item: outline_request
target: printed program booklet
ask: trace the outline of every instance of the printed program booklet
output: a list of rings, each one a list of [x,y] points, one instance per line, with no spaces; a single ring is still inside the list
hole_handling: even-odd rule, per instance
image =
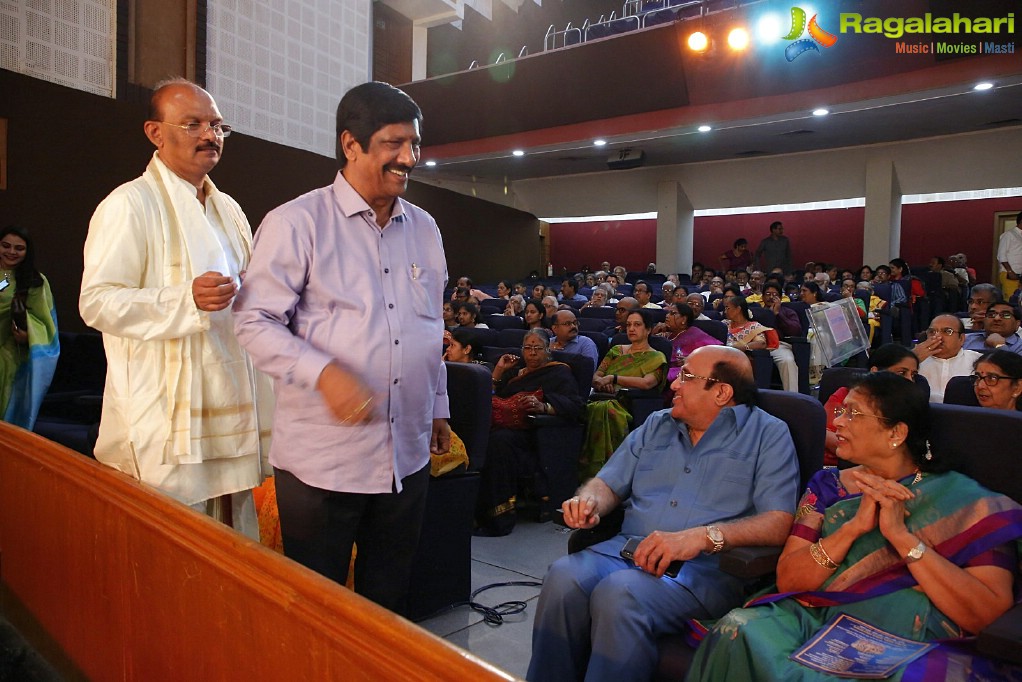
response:
[[[790,659],[812,669],[841,677],[871,679],[879,679],[889,677],[900,667],[920,656],[933,647],[932,643],[914,641],[888,633],[868,623],[845,614],[839,614],[822,627],[807,643],[791,655]]]

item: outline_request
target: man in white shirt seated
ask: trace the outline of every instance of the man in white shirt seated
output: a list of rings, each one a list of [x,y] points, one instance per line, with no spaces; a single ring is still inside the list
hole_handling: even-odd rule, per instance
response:
[[[982,353],[964,348],[964,324],[956,315],[946,314],[935,317],[926,331],[926,337],[912,349],[920,360],[919,373],[926,378],[930,386],[930,402],[942,403],[946,385],[952,376],[965,376],[972,373],[974,362]]]
[[[652,291],[649,284],[643,280],[638,280],[633,287],[633,295],[639,303],[641,308],[659,309],[660,306],[652,302]]]
[[[695,320],[710,320],[703,312],[705,305],[705,300],[701,294],[697,293],[692,293],[686,297],[685,301],[692,310],[695,315]]]

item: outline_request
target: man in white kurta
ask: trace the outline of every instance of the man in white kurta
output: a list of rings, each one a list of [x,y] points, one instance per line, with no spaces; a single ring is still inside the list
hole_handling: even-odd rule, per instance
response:
[[[268,443],[273,398],[234,337],[230,308],[251,253],[251,227],[237,202],[217,190],[206,174],[217,164],[229,128],[224,127],[214,101],[203,89],[184,81],[174,81],[156,90],[145,132],[157,149],[143,176],[115,189],[98,207],[89,226],[79,312],[87,324],[103,332],[108,365],[101,423],[95,458],[256,538],[259,534],[250,492],[263,478],[262,457]]]
[[[1016,223],[1014,228],[1007,229],[1000,237],[996,257],[1000,267],[1000,280],[1002,293],[1006,300],[1018,288],[1022,271],[1022,212],[1016,216]]]
[[[946,385],[952,377],[972,374],[974,362],[982,354],[964,348],[964,325],[958,316],[948,314],[935,317],[926,331],[926,337],[917,344],[913,349],[920,361],[919,374],[926,378],[930,387],[930,402],[942,403]]]

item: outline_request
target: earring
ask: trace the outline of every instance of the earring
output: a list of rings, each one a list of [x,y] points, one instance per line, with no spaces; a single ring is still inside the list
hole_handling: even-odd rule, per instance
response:
[[[891,442],[890,445],[891,449],[893,449],[897,448],[899,444],[896,442]]]

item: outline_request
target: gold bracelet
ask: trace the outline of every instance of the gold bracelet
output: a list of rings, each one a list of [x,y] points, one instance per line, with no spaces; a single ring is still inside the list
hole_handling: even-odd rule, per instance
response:
[[[816,563],[827,570],[832,571],[837,569],[839,565],[832,561],[822,545],[822,541],[819,540],[810,546],[810,554]]]

